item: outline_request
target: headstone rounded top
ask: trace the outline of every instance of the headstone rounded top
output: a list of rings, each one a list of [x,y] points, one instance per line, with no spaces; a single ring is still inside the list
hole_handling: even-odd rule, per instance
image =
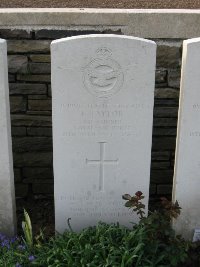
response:
[[[52,41],[51,46],[54,46],[54,44],[58,44],[60,43],[67,42],[79,39],[98,38],[107,38],[126,39],[147,43],[148,45],[150,44],[155,45],[157,44],[153,41],[142,38],[130,36],[124,35],[106,34],[91,34],[89,35],[83,35],[70,37],[62,38]]]

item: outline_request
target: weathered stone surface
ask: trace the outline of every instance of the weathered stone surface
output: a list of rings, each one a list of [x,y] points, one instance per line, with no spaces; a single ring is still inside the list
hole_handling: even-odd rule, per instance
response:
[[[48,127],[39,127],[41,128],[35,127],[28,127],[27,130],[27,135],[32,136],[50,136],[51,138],[52,134],[52,128]]]
[[[11,116],[12,125],[15,126],[30,126],[35,127],[40,126],[47,127],[52,125],[52,118],[49,116],[38,116],[22,115],[16,114]]]
[[[31,151],[52,151],[52,138],[48,137],[13,137],[13,151],[19,153]]]
[[[41,167],[52,166],[52,153],[50,152],[27,152],[25,153],[15,153],[13,154],[14,158],[14,165],[17,167],[33,167],[33,166],[37,167]]]
[[[33,193],[38,194],[48,194],[53,195],[54,190],[53,189],[53,182],[52,184],[48,183],[44,184],[33,184],[32,187]]]
[[[169,160],[170,158],[170,152],[168,151],[152,151],[152,161],[157,160],[155,161]]]
[[[48,96],[46,95],[28,95],[28,100],[44,100],[48,99]]]
[[[152,183],[161,184],[171,183],[173,179],[173,170],[152,170],[151,173],[151,181]]]
[[[176,140],[175,137],[153,137],[152,148],[154,150],[170,150],[170,149],[174,150],[175,148],[175,144]]]
[[[41,75],[37,74],[39,75],[34,74],[36,75],[26,74],[17,74],[17,80],[19,81],[34,82],[46,82],[50,83],[51,81],[51,76],[49,75],[44,75],[46,74]]]
[[[10,99],[10,105],[11,113],[23,112],[26,111],[27,103],[26,97],[25,99],[23,96],[11,96]]]
[[[155,78],[156,84],[167,84],[167,70],[165,69],[156,69],[156,74]]]
[[[171,127],[175,126],[176,128],[177,124],[177,118],[154,118],[154,122],[153,122],[155,127],[168,127],[173,126]]]
[[[14,176],[15,184],[17,182],[21,182],[22,179],[21,170],[20,168],[14,168]]]
[[[10,132],[12,132],[12,136],[25,136],[26,134],[26,127],[12,127],[12,131]]]
[[[10,89],[10,95],[16,95],[20,94],[25,95],[36,95],[34,94],[40,95],[40,94],[42,95],[47,93],[47,88],[45,84],[37,84],[19,83],[10,83],[9,87]]]
[[[138,218],[124,209],[124,205],[119,198],[123,193],[129,191],[131,187],[134,193],[139,189],[136,185],[140,184],[140,190],[145,194],[146,208],[148,204],[150,160],[152,131],[153,101],[155,70],[155,45],[152,41],[125,36],[109,35],[91,35],[89,36],[57,40],[53,42],[51,47],[52,61],[52,95],[54,111],[54,162],[56,229],[61,233],[66,227],[66,217],[72,217],[74,230],[79,230],[85,227],[94,225],[100,220],[110,223],[117,221],[130,227],[129,220],[136,222]],[[81,210],[79,209],[81,201]]]
[[[21,55],[9,55],[8,58],[8,69],[10,73],[27,73],[28,71],[28,60],[27,56]]]
[[[156,194],[156,185],[154,184],[150,184],[150,195]]]
[[[101,33],[100,31],[96,30],[80,30],[82,31],[76,30],[38,30],[40,31],[36,31],[35,35],[36,39],[59,39],[61,38],[74,36],[79,35],[96,34]],[[119,34],[119,32],[115,32],[116,33],[114,34]],[[114,32],[106,32],[109,33],[114,33]]]
[[[52,92],[51,85],[48,85],[48,96],[51,97],[52,97]]]
[[[35,74],[50,74],[51,72],[51,67],[50,63],[29,63],[29,67],[30,73]]]
[[[23,177],[25,178],[34,179],[40,179],[40,180],[44,179],[44,180],[48,179],[52,179],[53,177],[53,169],[51,168],[30,168],[24,167],[22,173],[23,173]],[[51,181],[52,183],[52,180]]]
[[[168,161],[157,161],[159,162],[152,161],[151,166],[151,168],[152,170],[157,169],[168,169],[170,166],[170,162]]]
[[[35,54],[29,56],[29,57],[32,62],[43,63],[49,63],[51,62],[51,58],[50,55],[40,54],[36,54],[34,55]]]
[[[179,88],[180,88],[180,79],[181,73],[180,69],[176,70],[178,69],[173,70],[175,69],[171,69],[169,70],[168,71],[168,84],[170,87]]]
[[[40,111],[41,109],[41,111],[45,110],[50,111],[52,110],[52,103],[51,99],[48,99],[44,100],[28,100],[28,109],[31,110]]]
[[[178,112],[178,107],[155,107],[154,110],[154,117],[168,118],[172,118],[175,117],[176,119]]]
[[[15,191],[16,197],[26,197],[28,193],[28,186],[27,184],[17,183],[15,185]]]
[[[155,107],[158,106],[165,106],[178,107],[179,99],[180,98],[172,98],[174,99],[169,98],[167,99],[155,98],[154,101]]]
[[[53,183],[53,179],[39,179],[36,177],[34,178],[27,178],[23,179],[23,183],[26,184],[40,184],[41,186],[42,188],[43,186],[43,184],[51,184],[52,187]]]
[[[153,135],[156,136],[176,136],[176,134],[177,128],[175,127],[166,128],[165,126],[165,128],[161,128],[160,126],[160,128],[154,127],[153,131]]]
[[[169,99],[170,97],[170,99],[174,98],[178,99],[179,97],[179,90],[171,88],[156,88],[155,91],[155,98],[165,98]]]
[[[36,52],[45,53],[49,53],[50,49],[50,41],[29,40],[28,40],[8,40],[8,53],[38,53]]]
[[[34,111],[28,110],[26,113],[29,115],[38,115],[38,116],[42,115],[51,116],[52,112],[50,111]]]
[[[0,102],[0,147],[1,145],[0,152],[0,232],[9,236],[14,236],[16,233],[16,223],[15,204],[14,181],[13,169],[12,146],[11,138],[10,115],[9,99],[8,78],[7,53],[6,41],[0,38]]]
[[[174,177],[173,200],[178,201],[181,208],[181,215],[174,223],[174,228],[178,234],[182,234],[184,238],[192,241],[195,229],[200,228],[200,205],[199,207],[200,199],[200,38],[195,38],[183,42],[183,46],[182,77],[180,93],[180,104],[178,128],[175,172]]]
[[[157,188],[157,194],[164,195],[171,195],[172,193],[172,185],[166,184],[168,185],[158,185]]]
[[[16,30],[4,29],[0,29],[0,38],[9,39],[15,38],[20,39],[30,39],[31,37],[31,33],[30,31],[22,30],[18,30],[14,29]]]
[[[16,78],[14,74],[9,74],[8,77],[9,82],[15,82]]]
[[[180,66],[181,54],[181,48],[182,42],[180,41],[166,41],[160,40],[156,42],[157,44],[157,67],[172,68],[174,68]]]
[[[36,39],[57,39],[66,37],[71,36],[68,31],[64,30],[38,30],[40,31],[36,31],[35,34]]]

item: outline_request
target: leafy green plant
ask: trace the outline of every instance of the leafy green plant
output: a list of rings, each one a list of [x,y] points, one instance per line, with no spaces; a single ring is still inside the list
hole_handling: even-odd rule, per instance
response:
[[[24,243],[25,243],[27,247],[31,249],[33,246],[33,239],[32,226],[30,218],[28,214],[24,208],[24,221],[22,221],[22,227],[24,235]]]
[[[133,228],[129,229],[118,224],[110,224],[100,223],[96,226],[87,228],[78,233],[73,232],[70,225],[70,221],[68,220],[69,231],[46,240],[42,231],[35,237],[33,236],[31,222],[28,212],[24,211],[24,223],[23,221],[24,238],[8,238],[0,233],[0,266],[5,267],[29,267],[33,266],[44,267],[126,267],[169,267],[173,266],[182,267],[197,266],[184,264],[189,252],[194,252],[193,257],[187,262],[191,263],[193,258],[199,264],[200,258],[197,254],[199,251],[200,246],[184,241],[180,236],[176,236],[175,233],[171,227],[170,220],[179,216],[181,210],[177,202],[173,203],[165,198],[161,198],[161,207],[158,211],[150,212],[148,216],[145,216],[145,206],[142,202],[144,198],[143,193],[138,190],[133,197],[128,194],[123,195],[123,199],[126,200],[125,206],[130,209],[138,215],[140,219],[139,224],[133,224]]]
[[[128,194],[123,195],[122,198],[127,201],[125,204],[125,206],[131,209],[135,212],[140,216],[140,220],[139,224],[136,228],[143,228],[143,241],[146,245],[144,249],[145,255],[152,255],[154,258],[148,259],[149,263],[154,264],[148,266],[160,266],[161,262],[165,266],[177,266],[179,262],[184,262],[188,256],[189,243],[186,242],[181,236],[177,236],[171,226],[171,219],[174,218],[176,219],[180,214],[181,209],[177,201],[173,203],[165,198],[161,198],[161,206],[159,211],[149,212],[149,215],[145,218],[144,213],[145,205],[141,203],[144,197],[142,192],[138,191],[132,197]]]

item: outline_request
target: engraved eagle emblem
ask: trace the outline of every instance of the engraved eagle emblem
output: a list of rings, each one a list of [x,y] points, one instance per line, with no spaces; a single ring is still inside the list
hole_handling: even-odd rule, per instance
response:
[[[84,84],[86,88],[90,93],[94,94],[99,97],[108,97],[119,91],[121,86],[122,86],[123,80],[123,73],[119,64],[114,60],[110,58],[96,58],[91,61],[84,69]]]

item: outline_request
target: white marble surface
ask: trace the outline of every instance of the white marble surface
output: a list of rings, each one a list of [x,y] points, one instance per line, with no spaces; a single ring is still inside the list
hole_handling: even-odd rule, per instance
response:
[[[180,233],[186,238],[192,240],[194,229],[200,227],[200,38],[190,39],[191,40],[184,41],[183,48],[182,73],[181,84],[181,90],[179,114],[178,130],[176,152],[175,172],[174,176],[173,199],[178,201],[182,209],[181,211],[181,215],[177,221],[174,221],[174,227],[178,233]]]
[[[10,117],[9,97],[8,80],[7,55],[7,48],[6,41],[0,38],[0,101],[0,148],[1,146],[0,155],[0,232],[11,236],[16,233],[16,223],[15,204],[14,181],[13,171],[12,148],[11,140]]]
[[[55,195],[55,205],[56,231],[63,232],[67,227],[67,219],[71,217],[71,226],[75,231],[91,225],[95,225],[99,221],[110,222],[119,222],[124,225],[131,226],[130,222],[136,222],[137,218],[131,211],[124,207],[123,194],[128,193],[133,194],[139,190],[144,192],[146,208],[148,203],[151,150],[155,69],[156,46],[152,41],[127,36],[107,35],[89,35],[56,40],[52,42],[51,50],[52,60],[52,87],[53,109],[53,132]]]

